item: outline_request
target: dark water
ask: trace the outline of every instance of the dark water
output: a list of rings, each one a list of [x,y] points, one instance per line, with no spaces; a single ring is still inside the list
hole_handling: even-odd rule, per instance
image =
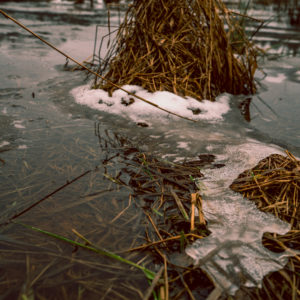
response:
[[[142,128],[125,117],[97,111],[77,104],[69,91],[84,83],[85,75],[81,72],[72,72],[64,57],[52,50],[10,21],[0,15],[0,75],[0,193],[1,223],[85,172],[90,172],[17,219],[23,222],[75,239],[72,229],[76,229],[97,245],[118,253],[143,241],[143,217],[138,203],[130,199],[130,190],[116,186],[102,174],[108,173],[114,175],[118,170],[118,166],[103,167],[102,162],[115,151],[109,148],[101,151],[95,128],[99,128],[102,135],[117,133],[127,137],[146,151],[168,159],[193,158],[198,154],[211,152],[217,156],[220,162],[231,163],[233,168],[242,170],[269,151],[278,151],[279,146],[300,156],[299,96],[300,92],[300,60],[298,51],[300,44],[299,27],[289,24],[288,14],[283,14],[282,18],[274,17],[256,38],[262,46],[270,48],[273,60],[264,59],[264,73],[257,73],[261,86],[257,94],[253,96],[250,108],[250,122],[245,120],[239,110],[246,97],[232,97],[230,101],[231,110],[224,116],[224,122],[214,123],[202,121],[195,125],[186,121],[178,120]],[[17,225],[1,226],[0,239],[0,293],[3,299],[16,299],[21,295],[34,295],[39,299],[95,299],[138,299],[147,287],[147,282],[142,274],[113,261],[74,248]],[[89,58],[94,49],[95,24],[106,24],[107,12],[101,2],[91,9],[88,2],[80,6],[69,2],[0,2],[0,8],[79,61]],[[253,11],[257,18],[277,15],[274,6]],[[143,259],[146,266],[152,264],[151,258],[137,254],[122,253],[126,257],[135,261]],[[113,24],[118,25],[120,13],[112,10]]]

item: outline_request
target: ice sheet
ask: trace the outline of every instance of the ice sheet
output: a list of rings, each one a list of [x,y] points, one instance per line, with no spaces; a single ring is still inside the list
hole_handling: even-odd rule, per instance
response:
[[[267,76],[265,79],[266,81],[274,83],[279,83],[283,82],[286,78],[285,74],[281,73],[279,73],[275,76]]]
[[[271,214],[264,213],[258,210],[253,202],[243,199],[241,195],[229,190],[229,186],[238,175],[247,168],[252,167],[261,159],[273,153],[282,154],[282,150],[275,146],[269,146],[249,139],[246,143],[236,146],[228,146],[224,148],[224,153],[218,156],[219,161],[226,164],[224,168],[211,170],[203,170],[205,177],[203,181],[207,189],[202,191],[204,215],[208,221],[208,227],[212,234],[208,237],[197,241],[190,247],[186,249],[186,253],[194,259],[194,263],[205,269],[214,279],[217,284],[229,294],[234,294],[240,285],[251,286],[259,286],[263,277],[270,272],[280,269],[287,263],[287,253],[276,254],[264,248],[261,241],[264,232],[276,232],[282,235],[289,230],[290,225],[280,220]]]

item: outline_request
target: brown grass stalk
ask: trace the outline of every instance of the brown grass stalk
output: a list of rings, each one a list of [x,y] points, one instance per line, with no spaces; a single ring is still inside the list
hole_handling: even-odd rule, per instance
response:
[[[163,243],[176,240],[180,240],[182,237],[182,235],[179,235],[175,236],[158,241],[153,242],[136,247],[132,248],[126,251],[135,251],[140,250],[153,246]],[[203,237],[199,235],[191,233],[187,234],[184,234],[184,237],[191,237],[199,239],[202,239]]]
[[[139,85],[152,92],[159,90],[166,90],[182,96],[191,96],[200,100],[205,99],[214,100],[216,96],[224,92],[235,94],[246,94],[255,92],[254,73],[257,67],[256,58],[258,50],[247,37],[238,20],[246,17],[231,13],[220,0],[203,1],[199,0],[190,1],[186,0],[181,1],[165,0],[145,0],[141,1],[134,1],[127,11],[126,16],[118,31],[115,42],[112,46],[116,51],[108,51],[115,54],[107,57],[104,63],[109,67],[102,69],[103,79],[95,79],[95,87],[105,89],[111,93],[117,88],[107,83],[106,79],[120,86],[127,84]],[[154,73],[158,75],[154,78],[147,76]]]

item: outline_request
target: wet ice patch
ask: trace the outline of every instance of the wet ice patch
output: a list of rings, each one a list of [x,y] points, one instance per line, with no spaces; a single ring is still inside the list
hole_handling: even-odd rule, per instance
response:
[[[254,140],[248,139],[246,143],[238,145],[224,147],[224,151],[217,157],[218,161],[226,164],[224,168],[203,170],[205,177],[202,181],[207,189],[201,191],[203,195],[203,209],[211,235],[201,240],[196,241],[193,245],[186,249],[186,253],[194,259],[194,264],[200,266],[210,274],[218,286],[228,293],[233,295],[241,285],[250,286],[259,286],[263,277],[270,272],[282,268],[287,262],[287,253],[273,253],[262,246],[262,236],[264,232],[276,232],[283,235],[290,229],[290,225],[269,214],[259,211],[253,202],[230,190],[229,186],[240,173],[258,163],[258,161],[273,153],[283,154],[280,148],[260,143]]]
[[[156,107],[142,101],[133,96],[129,95],[124,90],[115,90],[111,98],[106,91],[98,89],[90,89],[89,84],[72,89],[71,93],[77,103],[89,106],[90,108],[114,114],[118,114],[129,118],[135,122],[144,122],[153,123],[153,118],[157,119],[167,121],[168,117],[173,119],[174,117]],[[130,92],[135,94],[151,102],[160,107],[169,111],[194,120],[206,120],[212,122],[222,121],[224,116],[230,109],[229,103],[230,95],[224,94],[220,96],[213,102],[206,100],[200,102],[190,97],[184,98],[167,91],[159,91],[151,93],[138,86],[130,85],[126,85],[122,87]]]
[[[23,120],[15,120],[13,123],[14,126],[19,129],[23,129],[26,127],[22,124]]]
[[[0,148],[4,147],[10,144],[10,143],[6,141],[2,141],[1,143],[0,141]]]
[[[277,76],[268,76],[264,79],[267,81],[273,83],[279,83],[283,82],[286,78],[285,74],[281,73],[278,73]]]
[[[189,144],[191,143],[187,142],[177,142],[177,148],[179,148],[189,150],[190,149]]]
[[[270,272],[275,271],[283,267],[287,262],[287,257],[286,253],[280,254],[271,252],[262,246],[262,236],[264,232],[276,232],[280,234],[286,233],[291,226],[277,219],[272,215],[258,211],[254,204],[238,195],[232,192],[230,195],[223,196],[219,195],[220,199],[215,200],[212,195],[205,197],[204,213],[209,223],[209,229],[213,233],[208,237],[197,241],[190,247],[186,249],[187,254],[193,258],[195,264],[203,268],[213,277],[215,282],[224,290],[230,294],[234,294],[241,285],[249,286],[260,286],[262,278]]]

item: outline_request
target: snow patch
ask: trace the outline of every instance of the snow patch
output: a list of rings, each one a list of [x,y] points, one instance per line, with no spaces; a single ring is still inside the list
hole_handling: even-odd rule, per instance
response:
[[[106,91],[99,89],[91,89],[89,84],[72,89],[71,94],[75,99],[78,104],[85,105],[93,109],[123,116],[128,118],[135,122],[146,122],[151,123],[158,120],[166,122],[170,119],[174,119],[176,117],[158,109],[158,108],[147,103],[133,96],[129,95],[124,91],[119,89],[113,92],[111,98]],[[125,85],[122,88],[147,100],[162,108],[185,117],[195,120],[204,120],[212,122],[222,121],[224,116],[230,109],[229,102],[230,98],[230,94],[223,94],[217,98],[215,102],[204,100],[201,102],[193,98],[189,97],[184,98],[167,91],[159,91],[151,93],[138,86],[130,85]]]
[[[24,129],[25,127],[26,126],[22,125],[22,122],[24,122],[24,120],[15,120],[13,123],[14,126],[19,129]]]

